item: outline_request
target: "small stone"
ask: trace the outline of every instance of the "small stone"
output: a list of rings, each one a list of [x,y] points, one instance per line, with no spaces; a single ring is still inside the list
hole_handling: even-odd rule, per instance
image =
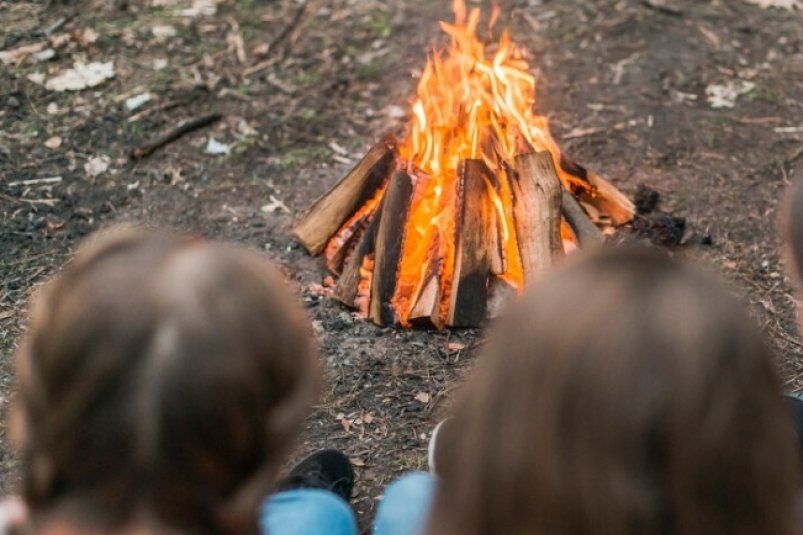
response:
[[[7,99],[7,104],[9,108],[15,109],[19,108],[20,104],[20,102],[17,98],[13,96],[9,96]]]

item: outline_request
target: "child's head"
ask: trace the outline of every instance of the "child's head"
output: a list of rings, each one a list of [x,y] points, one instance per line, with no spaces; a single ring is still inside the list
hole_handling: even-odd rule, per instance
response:
[[[29,332],[17,359],[18,387],[12,414],[12,427],[23,462],[23,494],[36,520],[60,515],[105,528],[120,528],[136,522],[149,522],[185,532],[223,534],[256,532],[256,510],[317,391],[318,371],[306,320],[294,306],[279,274],[263,259],[245,250],[169,234],[130,229],[113,232],[91,241],[43,291],[34,304]]]
[[[558,271],[506,313],[463,392],[448,441],[457,451],[445,466],[438,465],[441,475],[430,533],[438,535],[676,534],[681,535],[791,533],[797,529],[795,498],[797,468],[791,424],[784,408],[769,353],[740,305],[712,277],[696,269],[647,252],[607,251]]]

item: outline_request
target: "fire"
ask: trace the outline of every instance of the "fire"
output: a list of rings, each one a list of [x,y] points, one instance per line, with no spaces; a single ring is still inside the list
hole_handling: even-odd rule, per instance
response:
[[[454,23],[441,22],[441,28],[450,38],[449,45],[431,53],[419,81],[406,137],[398,146],[398,166],[406,171],[412,181],[412,192],[407,220],[400,231],[403,235],[395,288],[390,304],[400,324],[406,326],[429,305],[431,323],[440,328],[446,325],[452,296],[457,249],[456,226],[461,200],[459,189],[461,166],[470,161],[487,166],[489,177],[483,177],[488,196],[484,209],[493,222],[501,258],[492,268],[493,275],[519,291],[523,291],[525,278],[516,231],[512,178],[515,174],[513,163],[522,152],[549,151],[564,186],[571,189],[588,188],[587,184],[561,169],[559,149],[550,134],[546,118],[535,114],[536,81],[529,71],[525,50],[512,41],[507,31],[503,31],[497,43],[486,45],[476,36],[481,17],[479,8],[468,10],[464,0],[453,0]],[[362,229],[380,208],[387,184],[340,228],[327,244],[327,257],[331,262],[355,231]],[[364,314],[368,307],[374,259],[366,256],[359,270],[361,279],[355,304]],[[572,230],[564,221],[561,225],[561,236],[570,249],[577,241]],[[488,27],[489,36],[500,14],[497,6],[492,13]]]

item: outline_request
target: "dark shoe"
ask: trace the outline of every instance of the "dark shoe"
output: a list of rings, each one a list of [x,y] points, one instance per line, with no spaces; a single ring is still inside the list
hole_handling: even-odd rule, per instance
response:
[[[328,490],[338,495],[348,502],[351,497],[354,480],[354,470],[347,456],[337,450],[327,449],[315,452],[302,460],[293,467],[285,478],[280,480],[277,487],[280,491],[306,488]]]

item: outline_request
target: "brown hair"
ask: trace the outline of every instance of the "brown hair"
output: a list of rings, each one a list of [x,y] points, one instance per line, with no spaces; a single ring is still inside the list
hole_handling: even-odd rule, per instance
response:
[[[266,495],[280,459],[290,445],[317,390],[318,372],[306,319],[293,304],[279,274],[265,260],[245,250],[166,233],[126,228],[106,234],[83,248],[61,274],[50,282],[35,302],[27,338],[17,358],[18,388],[11,417],[23,465],[23,495],[36,520],[60,514],[102,529],[121,528],[143,519],[170,529],[194,533],[227,534],[256,533],[257,502]]]
[[[603,252],[590,259],[569,265],[539,285],[503,317],[461,396],[447,440],[455,450],[441,473],[428,535],[634,535],[789,534],[797,532],[796,495],[798,468],[791,427],[768,351],[739,304],[710,275],[651,253],[631,250]]]
[[[786,254],[786,259],[797,283],[801,284],[803,277],[803,169],[793,178],[793,184],[787,195],[787,199],[781,210],[781,229],[787,247]]]

